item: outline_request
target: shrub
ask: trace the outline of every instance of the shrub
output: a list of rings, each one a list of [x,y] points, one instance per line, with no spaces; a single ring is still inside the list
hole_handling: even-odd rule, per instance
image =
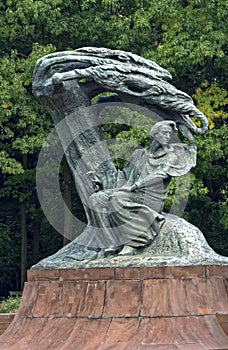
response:
[[[9,297],[4,301],[0,304],[0,313],[5,313],[16,312],[18,309],[20,304],[21,298],[21,297],[17,295],[18,296],[13,297]]]

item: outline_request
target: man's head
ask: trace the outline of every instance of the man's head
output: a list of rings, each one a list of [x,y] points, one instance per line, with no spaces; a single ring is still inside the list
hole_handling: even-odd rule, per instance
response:
[[[174,121],[170,121],[166,120],[168,121],[162,121],[158,122],[151,128],[150,133],[151,138],[155,140],[157,142],[162,146],[165,146],[169,144],[171,137],[173,133],[178,131],[176,124]]]

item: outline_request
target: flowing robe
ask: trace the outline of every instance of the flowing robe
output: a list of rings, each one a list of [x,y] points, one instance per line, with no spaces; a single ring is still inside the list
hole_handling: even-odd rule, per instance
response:
[[[91,196],[91,201],[92,205],[96,210],[94,217],[94,224],[102,229],[105,236],[105,226],[110,228],[108,235],[112,234],[116,246],[120,246],[126,244],[133,247],[143,247],[151,243],[157,235],[165,221],[165,219],[162,213],[164,202],[168,192],[168,187],[172,176],[178,176],[185,175],[195,163],[196,155],[196,150],[191,146],[180,144],[171,144],[165,149],[158,147],[154,151],[152,145],[145,149],[140,149],[135,151],[123,171],[118,171],[116,178],[116,186],[112,189],[98,191]]]

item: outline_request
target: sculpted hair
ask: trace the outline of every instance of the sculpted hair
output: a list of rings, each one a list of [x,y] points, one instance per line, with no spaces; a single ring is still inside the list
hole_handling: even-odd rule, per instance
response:
[[[174,121],[167,120],[158,122],[154,125],[153,125],[150,131],[150,134],[151,138],[155,138],[154,137],[160,130],[163,126],[168,126],[172,127],[173,131],[177,133],[178,131],[176,124]]]

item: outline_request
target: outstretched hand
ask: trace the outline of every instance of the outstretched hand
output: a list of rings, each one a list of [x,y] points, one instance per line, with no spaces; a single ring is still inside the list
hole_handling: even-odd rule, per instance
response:
[[[133,191],[133,186],[124,186],[119,189],[119,190],[127,192],[129,192]]]

